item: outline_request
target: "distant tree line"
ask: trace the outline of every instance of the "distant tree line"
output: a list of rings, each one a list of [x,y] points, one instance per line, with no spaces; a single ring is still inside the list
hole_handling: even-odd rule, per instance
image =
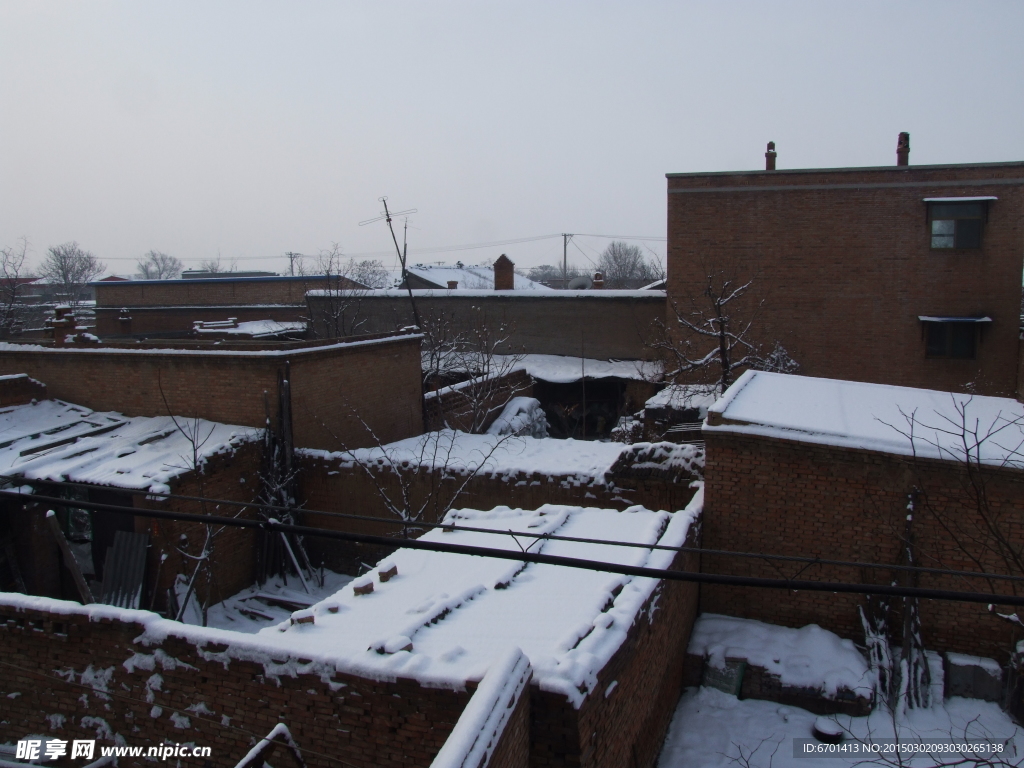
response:
[[[604,287],[610,289],[638,289],[665,278],[665,270],[662,264],[653,254],[645,255],[641,247],[620,241],[612,241],[601,254],[592,268],[581,267],[576,264],[568,264],[564,273],[561,265],[542,265],[531,269],[526,273],[528,278],[553,288],[562,288],[577,277],[593,278],[595,272],[600,272],[604,280]]]

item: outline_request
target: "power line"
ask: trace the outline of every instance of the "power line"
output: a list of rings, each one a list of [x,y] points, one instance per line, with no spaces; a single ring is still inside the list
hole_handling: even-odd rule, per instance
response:
[[[321,515],[335,518],[415,529],[442,529],[449,531],[477,533],[555,541],[668,551],[750,559],[855,568],[921,573],[1017,582],[1024,582],[1024,576],[1018,576],[926,567],[836,560],[813,557],[737,551],[619,541],[523,531],[500,530],[453,524],[403,520],[325,510],[271,505],[256,501],[248,502],[168,493],[150,495],[161,500],[172,499],[263,510],[293,514]],[[38,482],[42,484],[77,488],[96,489],[94,484],[47,480]],[[0,475],[0,479],[24,481],[23,477],[11,475]],[[76,507],[78,500],[66,499],[61,506]],[[138,509],[133,506],[124,509]]]
[[[405,538],[377,536],[269,521],[260,521],[209,515],[146,509],[81,501],[75,501],[36,494],[24,494],[0,490],[0,497],[28,499],[49,504],[131,514],[135,517],[146,517],[314,536],[370,545],[424,550],[485,557],[530,563],[551,565],[640,577],[716,585],[871,595],[882,595],[997,605],[1024,606],[1024,596],[933,589],[927,588],[774,578],[747,577],[728,574],[714,574],[634,566],[577,558]],[[527,534],[533,539],[541,536]]]

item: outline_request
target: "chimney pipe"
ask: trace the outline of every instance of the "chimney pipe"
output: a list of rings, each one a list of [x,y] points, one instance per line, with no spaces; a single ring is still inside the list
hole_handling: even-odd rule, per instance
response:
[[[907,132],[901,132],[898,137],[897,150],[897,166],[905,166],[909,165],[910,140],[910,134]]]
[[[447,280],[447,288],[450,290],[454,290],[458,288],[458,281],[451,280]]]
[[[766,162],[766,171],[776,171],[776,163],[777,153],[775,149],[775,141],[769,141],[767,145],[767,150],[765,154]]]
[[[595,272],[594,274],[592,286],[593,289],[604,289],[604,277],[602,272]]]

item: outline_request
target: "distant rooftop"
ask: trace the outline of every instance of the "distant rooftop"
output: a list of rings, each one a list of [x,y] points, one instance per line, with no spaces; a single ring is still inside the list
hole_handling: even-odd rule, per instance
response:
[[[441,289],[447,288],[449,282],[456,282],[458,289],[473,289],[494,290],[494,269],[489,266],[466,266],[459,264],[455,266],[434,266],[417,264],[408,267],[407,271],[417,278]],[[517,274],[514,274],[514,290],[540,290],[545,291],[554,290],[544,285]]]
[[[767,170],[763,169],[720,171],[678,172],[666,173],[666,178],[702,177],[715,176],[748,175],[778,175],[822,173],[841,173],[895,171],[934,170],[957,170],[1017,167],[1024,168],[1024,161],[1006,161],[1000,162],[952,164],[915,165],[897,166],[899,165],[813,168]]]

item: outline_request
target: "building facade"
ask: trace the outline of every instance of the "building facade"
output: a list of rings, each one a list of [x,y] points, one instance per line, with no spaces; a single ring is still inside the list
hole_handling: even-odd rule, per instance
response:
[[[683,311],[700,302],[710,274],[750,286],[747,298],[753,336],[768,347],[778,340],[807,375],[1004,396],[1017,392],[1022,266],[1024,254],[1024,162],[1007,163],[668,174],[668,280],[669,318],[674,305]]]

